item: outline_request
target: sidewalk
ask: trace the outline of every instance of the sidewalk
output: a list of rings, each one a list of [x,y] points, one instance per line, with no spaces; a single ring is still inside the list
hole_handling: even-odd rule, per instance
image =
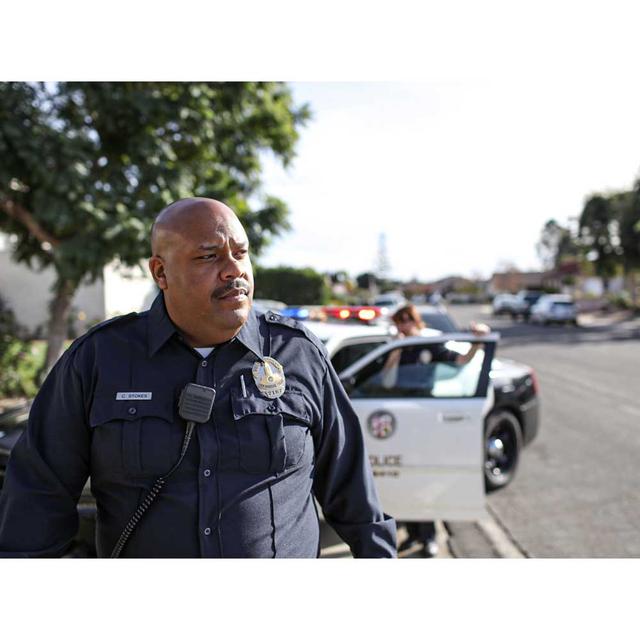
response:
[[[321,537],[321,558],[351,558],[352,556],[349,548],[325,522],[321,521],[320,525]],[[439,549],[436,558],[450,558],[455,557],[450,553],[449,542],[449,534],[446,528],[442,522],[436,521],[436,539]],[[398,558],[416,558],[423,559],[420,546],[417,544],[398,554]],[[407,533],[405,527],[400,527],[397,535],[398,543],[401,544],[407,537]]]
[[[640,327],[640,314],[636,314],[631,310],[603,311],[602,310],[588,313],[578,313],[578,321],[580,326],[589,327],[596,327],[616,325],[635,326],[636,324]]]
[[[501,524],[492,510],[488,507],[486,519],[476,522],[446,522],[436,521],[436,541],[439,547],[436,559],[449,558],[525,558],[525,554],[510,537]],[[351,558],[350,549],[325,522],[321,520],[321,558]],[[424,559],[421,552],[421,546],[417,543],[408,549],[397,554],[399,559]],[[397,537],[401,545],[408,536],[405,527],[399,527]]]

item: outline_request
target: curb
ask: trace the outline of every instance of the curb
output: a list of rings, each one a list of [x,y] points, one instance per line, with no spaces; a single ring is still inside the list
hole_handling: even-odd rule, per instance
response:
[[[519,546],[499,520],[494,512],[487,506],[488,517],[476,522],[447,522],[445,526],[449,534],[448,544],[451,556],[455,558],[497,558],[520,559],[528,557],[525,551]]]

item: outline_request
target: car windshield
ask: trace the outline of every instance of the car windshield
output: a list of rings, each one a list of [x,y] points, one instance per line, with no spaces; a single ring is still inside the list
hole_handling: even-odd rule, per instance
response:
[[[423,321],[424,321],[428,328],[440,331],[444,333],[454,333],[458,331],[457,327],[449,316],[443,313],[427,313],[429,312],[420,314]]]

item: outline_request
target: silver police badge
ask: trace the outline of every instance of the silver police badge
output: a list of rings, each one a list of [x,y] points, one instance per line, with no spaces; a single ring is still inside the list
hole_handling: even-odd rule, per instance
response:
[[[272,399],[280,397],[285,392],[285,377],[282,365],[276,360],[270,357],[266,357],[261,361],[257,361],[252,368],[252,373],[255,383],[262,395]]]
[[[387,439],[395,432],[396,426],[396,422],[394,417],[391,413],[384,411],[378,411],[371,414],[368,419],[368,430],[372,436],[378,439]]]

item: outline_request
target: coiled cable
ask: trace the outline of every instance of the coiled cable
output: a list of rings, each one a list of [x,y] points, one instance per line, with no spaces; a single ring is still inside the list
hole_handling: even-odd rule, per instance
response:
[[[195,425],[194,421],[188,421],[179,458],[169,472],[158,478],[138,506],[125,527],[112,552],[111,558],[119,558],[127,542],[145,513],[153,503],[161,491],[168,479],[180,465],[185,455],[192,437]]]

